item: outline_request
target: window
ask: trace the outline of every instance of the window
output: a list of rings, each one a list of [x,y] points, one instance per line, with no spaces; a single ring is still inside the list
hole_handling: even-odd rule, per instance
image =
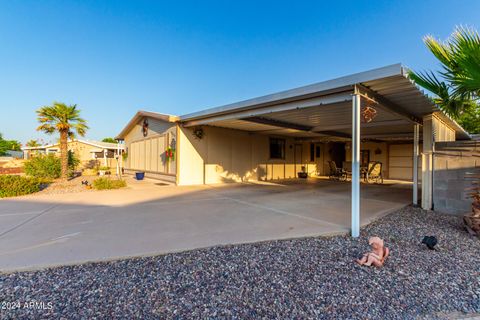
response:
[[[285,159],[285,139],[271,138],[270,139],[270,158],[273,159]]]
[[[321,156],[321,150],[319,145],[317,145],[315,151],[316,149],[315,153],[317,158],[320,158]]]
[[[312,142],[310,145],[310,162],[314,162],[315,160],[315,146]]]

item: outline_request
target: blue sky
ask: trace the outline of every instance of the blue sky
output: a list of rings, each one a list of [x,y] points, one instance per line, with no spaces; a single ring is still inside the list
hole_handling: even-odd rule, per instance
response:
[[[421,38],[427,33],[445,39],[457,24],[479,27],[480,0],[432,1],[428,0],[380,1],[143,1],[0,1],[0,131],[6,138],[24,141],[44,136],[34,130],[37,126],[35,110],[54,101],[78,104],[91,128],[86,136],[92,140],[116,135],[139,109],[179,115],[365,70],[400,62],[414,69],[437,68],[437,63],[424,47]],[[46,137],[52,141],[57,137]]]

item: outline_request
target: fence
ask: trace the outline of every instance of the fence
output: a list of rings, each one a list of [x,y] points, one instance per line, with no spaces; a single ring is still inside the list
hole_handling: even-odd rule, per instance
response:
[[[471,180],[466,179],[467,173],[480,173],[480,141],[457,141],[453,142],[435,142],[433,183],[433,196],[434,210],[441,212],[456,214],[463,214],[471,211],[471,206],[472,200],[468,198],[468,191],[464,190],[471,186]]]

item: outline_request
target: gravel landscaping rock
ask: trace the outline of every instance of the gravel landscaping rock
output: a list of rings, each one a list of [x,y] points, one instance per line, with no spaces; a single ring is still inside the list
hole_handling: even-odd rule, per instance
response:
[[[216,247],[166,255],[54,268],[38,271],[0,274],[0,304],[21,302],[21,308],[13,310],[0,310],[0,317],[4,319],[27,318],[148,318],[234,318],[245,319],[268,318],[282,319],[303,318],[334,319],[429,319],[450,318],[449,314],[475,314],[480,312],[480,240],[467,235],[460,218],[408,207],[383,218],[363,228],[359,240],[347,236],[321,237]],[[379,269],[358,266],[352,261],[369,249],[367,238],[374,235],[382,237],[392,253],[383,268]],[[439,240],[438,251],[428,250],[421,242],[424,235],[435,235]],[[38,302],[37,307],[25,308],[24,303]],[[39,310],[42,302],[45,310]]]

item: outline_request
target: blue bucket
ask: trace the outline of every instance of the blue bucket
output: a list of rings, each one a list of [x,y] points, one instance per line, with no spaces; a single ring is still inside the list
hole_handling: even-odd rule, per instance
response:
[[[143,180],[145,175],[145,172],[136,172],[135,175],[137,180]]]

